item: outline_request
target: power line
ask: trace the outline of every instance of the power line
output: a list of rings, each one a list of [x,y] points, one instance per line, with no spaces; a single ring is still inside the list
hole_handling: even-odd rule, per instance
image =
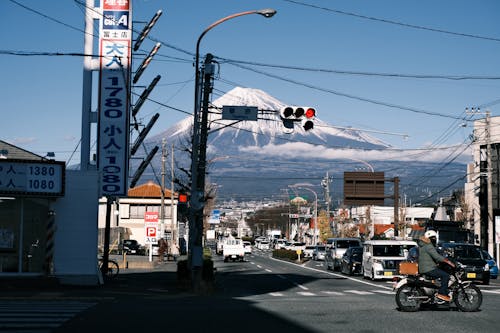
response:
[[[328,73],[332,74],[353,75],[363,76],[380,77],[403,78],[428,79],[464,80],[500,80],[500,76],[455,75],[418,74],[389,73],[356,71],[343,70],[318,68],[273,64],[262,63],[242,60],[235,60],[216,56],[216,58],[221,60],[221,63],[238,64],[243,64],[264,67],[291,70],[311,72]]]
[[[266,76],[279,80],[316,90],[347,98],[365,102],[369,103],[412,112],[422,114],[424,114],[446,118],[457,119],[462,120],[462,118],[455,116],[429,111],[398,105],[367,98],[329,89],[324,88],[280,76],[238,64],[234,63],[230,63],[231,65],[250,71]]]
[[[500,38],[485,36],[475,35],[466,33],[454,32],[441,29],[433,28],[394,21],[386,19],[377,18],[349,12],[334,9],[315,5],[293,0],[281,0],[283,1],[303,6],[319,9],[343,15],[345,15],[363,19],[379,22],[411,28],[416,29],[429,31],[452,35],[477,39],[487,40],[496,42],[500,42]]]

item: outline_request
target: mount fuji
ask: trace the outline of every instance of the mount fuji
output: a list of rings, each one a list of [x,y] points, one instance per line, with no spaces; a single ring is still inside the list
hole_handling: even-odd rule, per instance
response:
[[[236,87],[212,102],[209,114],[209,132],[207,150],[207,183],[217,184],[218,191],[217,195],[218,199],[234,199],[238,201],[267,199],[283,195],[282,189],[288,189],[288,185],[307,182],[318,186],[328,171],[333,186],[332,197],[341,196],[343,171],[352,171],[359,167],[380,171],[397,169],[397,176],[402,177],[433,168],[433,162],[416,162],[414,158],[395,157],[390,145],[374,137],[355,129],[336,128],[316,117],[313,130],[305,131],[299,124],[295,125],[293,133],[286,134],[278,111],[287,105],[259,89]],[[162,132],[144,141],[147,152],[166,141],[168,147],[174,146],[176,178],[184,178],[178,168],[190,169],[190,154],[185,150],[190,149],[193,118],[189,116]],[[223,120],[221,114],[222,106],[256,106],[259,111],[258,121],[245,121]],[[162,167],[161,153],[157,153],[151,164],[142,177],[151,179],[158,175]],[[455,171],[463,173],[465,169],[463,164],[457,163]],[[400,168],[394,165],[394,159],[398,159]]]

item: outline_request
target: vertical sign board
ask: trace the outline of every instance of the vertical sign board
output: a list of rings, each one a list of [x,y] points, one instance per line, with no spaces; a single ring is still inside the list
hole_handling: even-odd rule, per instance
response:
[[[157,244],[158,238],[158,216],[159,216],[158,212],[145,212],[144,220],[145,222],[145,244]]]
[[[101,0],[103,15],[100,26],[99,43],[100,67],[99,90],[98,152],[98,167],[101,172],[100,194],[104,196],[125,196],[127,192],[128,182],[129,128],[129,103],[130,71],[132,35],[131,28],[132,17],[131,12],[131,5],[129,0]]]

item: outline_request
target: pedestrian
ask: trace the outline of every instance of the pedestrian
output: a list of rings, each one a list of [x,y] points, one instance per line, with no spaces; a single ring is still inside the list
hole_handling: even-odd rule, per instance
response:
[[[158,261],[159,262],[163,262],[165,253],[167,250],[167,243],[165,239],[164,238],[160,238],[160,239],[158,242],[158,247],[159,245],[158,252],[158,256],[159,254]]]

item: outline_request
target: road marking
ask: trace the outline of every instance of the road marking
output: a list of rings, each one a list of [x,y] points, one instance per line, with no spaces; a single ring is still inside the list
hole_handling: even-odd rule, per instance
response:
[[[271,293],[267,294],[274,297],[279,297],[284,296],[284,294],[275,292],[273,292]]]
[[[324,293],[328,295],[331,295],[340,296],[344,295],[344,293],[335,291],[322,291],[322,293]]]
[[[0,301],[0,331],[21,332],[48,332],[49,329],[53,329],[59,327],[65,322],[69,320],[79,313],[97,304],[98,303],[92,302],[66,301],[46,301],[29,300]]]
[[[346,290],[343,292],[351,293],[359,295],[371,295],[374,293],[372,292],[367,291],[353,290]]]
[[[257,265],[258,268],[262,268],[262,266],[261,265]]]
[[[304,296],[315,296],[317,295],[311,292],[297,292],[297,294]]]
[[[500,289],[492,290],[488,290],[482,289],[480,290],[484,293],[499,294],[500,294]]]
[[[272,260],[278,261],[286,264],[293,265],[297,267],[314,271],[333,276],[339,277],[353,281],[359,283],[382,289],[391,290],[392,290],[392,287],[388,287],[386,286],[380,285],[366,281],[360,280],[354,278],[339,274],[318,269],[300,265],[295,264],[291,262],[286,261],[274,258],[272,256],[268,257]]]
[[[272,270],[268,269],[265,269],[266,272],[268,272],[272,273]]]
[[[391,295],[395,294],[395,292],[387,290],[370,290],[375,293],[386,294]]]

